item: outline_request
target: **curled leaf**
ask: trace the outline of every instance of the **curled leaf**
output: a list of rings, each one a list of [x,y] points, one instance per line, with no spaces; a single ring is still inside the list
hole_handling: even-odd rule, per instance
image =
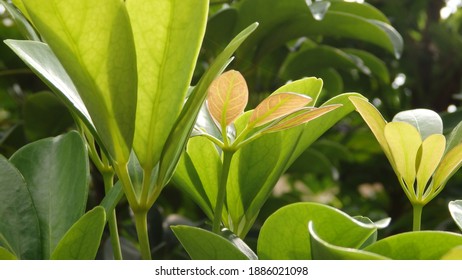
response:
[[[249,127],[256,127],[261,126],[268,123],[281,117],[286,116],[297,111],[305,106],[313,99],[305,95],[294,93],[279,93],[270,96],[264,100],[256,107],[251,116],[249,122]]]
[[[219,126],[223,129],[230,124],[243,113],[248,101],[248,90],[246,82],[243,76],[237,71],[231,70],[224,73],[212,82],[208,90],[207,106],[210,113],[215,121],[221,125]]]

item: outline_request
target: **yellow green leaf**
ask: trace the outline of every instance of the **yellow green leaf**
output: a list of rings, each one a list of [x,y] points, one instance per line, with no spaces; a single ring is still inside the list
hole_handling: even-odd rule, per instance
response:
[[[404,180],[409,189],[413,187],[416,176],[416,162],[417,154],[422,143],[421,136],[414,126],[403,122],[392,122],[385,125],[384,135],[389,147],[397,171]]]
[[[434,134],[427,137],[423,142],[421,148],[421,153],[420,162],[418,166],[417,173],[417,180],[418,192],[419,196],[423,195],[426,186],[429,180],[438,166],[440,162],[445,150],[446,141],[445,137],[441,134]]]
[[[304,108],[291,115],[288,116],[273,126],[269,127],[265,132],[274,132],[279,131],[297,126],[306,123],[323,115],[342,106],[342,104],[333,104],[335,105],[330,105],[319,108]]]
[[[268,123],[276,119],[281,117],[286,116],[297,111],[307,105],[312,99],[305,95],[294,93],[279,93],[270,96],[261,102],[254,110],[250,118],[249,123],[249,127],[257,127]]]
[[[433,184],[434,188],[438,188],[446,183],[453,174],[459,169],[462,164],[462,144],[459,144],[445,154],[440,164],[435,172]]]
[[[379,111],[370,103],[365,98],[353,96],[349,98],[355,107],[358,112],[369,127],[376,138],[393,167],[394,167],[393,159],[391,156],[390,150],[384,135],[384,128],[387,123]]]
[[[223,130],[243,113],[248,101],[248,88],[245,79],[238,71],[231,70],[224,73],[212,82],[208,90],[207,104],[209,112],[216,122],[220,125]]]

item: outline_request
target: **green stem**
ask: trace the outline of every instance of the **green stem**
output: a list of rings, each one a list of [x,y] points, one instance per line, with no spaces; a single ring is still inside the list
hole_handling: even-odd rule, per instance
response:
[[[423,205],[419,203],[413,203],[413,231],[420,231],[421,227],[421,219],[423,207],[425,205]]]
[[[223,150],[223,163],[221,173],[220,181],[218,190],[216,203],[214,211],[214,217],[212,227],[212,231],[215,233],[219,233],[220,229],[222,214],[226,196],[226,188],[229,172],[230,167],[232,158],[234,154],[234,151]]]
[[[135,220],[135,224],[140,248],[142,259],[147,260],[151,260],[151,254],[148,234],[147,221],[147,214],[148,210],[146,209],[141,209],[138,211],[134,212]]]
[[[108,224],[110,235],[110,239],[113,250],[114,259],[117,260],[121,260],[123,259],[122,254],[120,243],[119,235],[118,231],[116,213],[114,209],[108,216]],[[115,173],[111,170],[110,172],[106,172],[102,173],[104,184],[105,189],[105,193],[107,194],[113,186],[114,174]]]

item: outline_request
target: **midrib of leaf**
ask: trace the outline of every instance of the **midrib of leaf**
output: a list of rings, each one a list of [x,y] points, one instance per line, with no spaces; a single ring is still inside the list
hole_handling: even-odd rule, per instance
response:
[[[158,64],[160,65],[157,77],[158,82],[156,86],[156,90],[153,96],[153,105],[152,110],[149,121],[148,139],[146,139],[146,153],[150,158],[152,154],[152,149],[154,146],[153,142],[154,140],[156,123],[155,118],[155,114],[159,109],[161,104],[162,103],[158,101],[161,100],[161,96],[160,92],[164,81],[162,78],[164,74],[165,68],[161,65],[166,65],[167,57],[167,52],[170,44],[170,40],[172,27],[172,18],[174,7],[176,1],[175,0],[169,5],[168,18],[168,22],[166,30],[166,38],[160,63]],[[142,161],[140,164],[147,169],[151,170],[154,167],[155,163],[148,159],[147,162]],[[170,132],[166,132],[167,134]]]
[[[267,113],[263,114],[260,118],[255,119],[253,122],[254,124],[258,124],[261,120],[263,120],[269,116],[273,113],[278,109],[287,103],[287,100],[291,98],[289,97],[285,98],[283,98],[281,102],[280,102],[275,106],[271,108],[270,107],[268,111],[267,109]]]

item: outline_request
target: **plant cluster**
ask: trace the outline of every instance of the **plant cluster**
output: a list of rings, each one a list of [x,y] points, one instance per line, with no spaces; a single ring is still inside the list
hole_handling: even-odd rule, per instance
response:
[[[124,201],[128,204],[141,258],[152,259],[152,249],[148,215],[166,186],[172,183],[198,205],[210,223],[204,226],[178,225],[169,227],[192,259],[462,259],[462,235],[446,231],[420,231],[423,207],[439,194],[462,164],[462,130],[458,125],[446,141],[441,118],[434,111],[420,109],[401,112],[388,124],[379,112],[363,95],[353,92],[343,93],[344,85],[354,77],[368,77],[371,90],[389,83],[390,76],[384,62],[370,52],[357,48],[340,46],[338,38],[374,45],[398,58],[402,51],[402,38],[382,13],[369,4],[338,1],[278,1],[250,0],[234,1],[215,12],[213,1],[69,0],[14,0],[1,2],[14,19],[26,40],[9,39],[4,42],[52,91],[53,95],[40,95],[65,105],[67,117],[73,119],[76,129],[57,136],[34,141],[11,153],[10,157],[0,156],[0,239],[0,259],[95,259],[102,246],[101,240],[107,225],[113,259],[125,258],[116,208]],[[244,242],[278,181],[317,139],[354,110],[358,112],[375,136],[413,207],[413,231],[379,239],[378,230],[389,226],[390,218],[375,221],[363,216],[353,217],[331,206],[313,202],[292,203],[270,214],[261,226],[255,248]],[[87,210],[91,175],[90,165],[100,173],[104,187],[103,198]],[[455,222],[462,229],[462,201],[451,201],[449,208]],[[26,130],[34,138],[42,138],[33,130]]]

